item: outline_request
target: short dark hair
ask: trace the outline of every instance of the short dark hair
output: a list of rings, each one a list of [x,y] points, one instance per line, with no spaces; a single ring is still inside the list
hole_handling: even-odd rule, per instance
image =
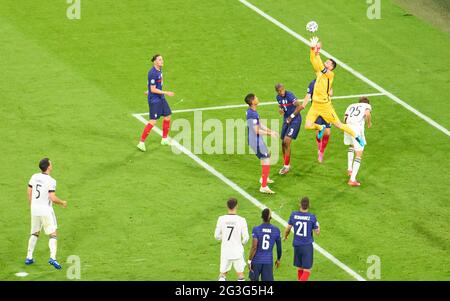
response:
[[[245,102],[250,106],[255,97],[255,94],[251,93],[249,93],[245,98]]]
[[[151,58],[151,62],[153,62],[160,56],[162,56],[160,54],[156,54]]]
[[[365,103],[369,104],[370,103],[368,98],[365,96],[361,97],[360,96],[359,102],[361,103]]]
[[[277,91],[282,88],[284,88],[284,85],[281,83],[277,83],[275,86],[275,90]]]
[[[332,62],[333,66],[333,71],[337,66],[337,64],[335,60],[330,58],[328,59]]]
[[[237,199],[233,198],[229,198],[227,202],[227,206],[230,210],[235,208],[236,207],[238,203]]]
[[[41,160],[40,159],[39,166],[39,167],[43,173],[44,172],[47,171],[48,167],[50,166],[50,162],[49,158],[45,158]]]
[[[262,212],[261,216],[264,222],[269,222],[270,220],[270,209],[268,208],[264,208],[266,209],[262,210]]]
[[[303,197],[300,202],[301,207],[303,210],[307,210],[309,208],[310,204],[309,198],[307,197]]]

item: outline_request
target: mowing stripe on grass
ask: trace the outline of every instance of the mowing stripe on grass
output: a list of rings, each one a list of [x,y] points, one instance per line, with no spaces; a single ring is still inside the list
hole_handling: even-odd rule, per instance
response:
[[[227,109],[245,107],[249,106],[246,104],[238,104],[236,105],[231,105],[217,106],[198,108],[185,109],[177,110],[173,110],[172,113],[179,113],[188,112],[201,111],[216,110]],[[369,93],[367,94],[363,94],[349,95],[332,97],[332,99],[341,99],[358,98],[364,96],[368,97],[375,96],[382,96],[385,94],[381,93]],[[258,106],[273,105],[278,104],[277,102],[260,102]],[[137,115],[146,115],[149,113],[140,113]]]
[[[245,191],[235,183],[226,177],[218,171],[183,146],[179,144],[176,140],[169,138],[174,146],[186,155],[192,159],[202,167],[218,178],[234,190],[240,194],[248,200],[257,207],[261,209],[268,208],[268,207],[252,196]],[[360,281],[365,281],[365,279],[356,272],[340,261],[330,253],[315,243],[314,244],[314,248],[332,262],[354,278]],[[287,227],[287,222],[283,219],[274,211],[272,211],[272,218],[279,222],[283,227]],[[147,125],[147,120],[139,114],[133,114],[133,118],[134,117],[143,123]],[[162,136],[162,131],[157,127],[155,126],[151,129],[159,135]]]
[[[450,131],[427,116],[417,110],[407,103],[391,93],[386,90],[363,75],[329,53],[322,49],[321,52],[326,56],[333,59],[343,68],[361,80],[385,95],[395,102],[399,104],[422,119],[442,132],[448,136],[450,136]],[[308,46],[309,46],[309,41],[305,38],[288,27],[264,12],[262,10],[245,0],[239,0],[242,4],[249,8],[280,28],[294,37]]]

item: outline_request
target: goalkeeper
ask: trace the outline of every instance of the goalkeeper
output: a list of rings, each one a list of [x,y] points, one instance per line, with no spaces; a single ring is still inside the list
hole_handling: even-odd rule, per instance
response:
[[[328,123],[332,123],[336,127],[353,136],[362,147],[366,144],[362,137],[357,137],[354,131],[347,125],[342,123],[339,119],[331,103],[331,94],[334,77],[334,73],[333,71],[336,67],[336,62],[332,59],[328,59],[324,65],[320,57],[320,51],[321,45],[317,37],[313,37],[310,41],[311,50],[310,51],[310,60],[316,74],[316,82],[314,88],[311,107],[307,114],[305,128],[312,130],[318,130],[317,138],[321,139],[327,126],[314,123],[319,115]]]

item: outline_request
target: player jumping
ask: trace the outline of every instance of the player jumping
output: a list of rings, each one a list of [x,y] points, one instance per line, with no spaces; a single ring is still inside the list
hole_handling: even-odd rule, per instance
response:
[[[341,123],[331,103],[331,94],[334,77],[334,70],[336,66],[336,62],[330,58],[323,65],[320,55],[320,51],[321,45],[317,37],[311,38],[310,60],[316,74],[316,81],[313,92],[312,105],[306,117],[305,129],[311,129],[318,130],[317,138],[322,139],[326,126],[315,123],[318,117],[321,116],[327,123],[331,123],[336,127],[342,130],[355,138],[358,143],[363,147],[365,143],[362,137],[357,135],[348,125]]]
[[[359,135],[366,141],[364,132],[365,120],[369,129],[372,125],[371,118],[371,112],[372,108],[367,97],[360,97],[359,103],[355,103],[348,106],[345,113],[345,122]],[[356,181],[356,176],[358,172],[361,162],[362,154],[364,150],[364,146],[360,146],[355,140],[355,139],[346,133],[344,133],[344,144],[349,145],[348,154],[348,175],[351,176],[348,184],[352,186],[360,186],[360,182]],[[356,157],[354,160],[354,153],[356,153]]]
[[[279,174],[283,175],[288,173],[290,168],[291,146],[291,142],[296,139],[300,130],[302,119],[300,112],[302,108],[297,100],[296,96],[291,92],[286,90],[283,84],[279,83],[275,85],[275,89],[277,93],[276,99],[278,103],[280,108],[279,112],[284,115],[284,119],[280,137],[282,140],[282,149],[284,162],[284,166],[282,168],[279,172]]]
[[[330,137],[331,131],[331,124],[326,122],[321,116],[318,116],[315,122],[317,124],[326,126],[325,130],[320,140],[318,137],[319,131],[318,129],[316,135],[316,139],[318,150],[318,159],[319,163],[322,163],[323,161],[324,152],[328,143]],[[313,79],[310,83],[307,89],[307,93],[304,98],[302,106],[305,108],[309,101],[312,101],[314,88],[316,80],[317,79]],[[330,92],[330,96],[334,95],[333,94],[333,90],[331,88]]]
[[[55,203],[65,208],[67,206],[67,202],[59,199],[55,194],[56,186],[56,180],[50,176],[53,167],[49,158],[45,158],[40,161],[39,166],[42,172],[34,174],[29,181],[27,193],[29,202],[31,209],[31,235],[29,239],[27,256],[25,262],[26,266],[34,263],[33,254],[41,229],[43,228],[46,235],[49,235],[49,240],[50,258],[48,263],[57,269],[61,269],[61,266],[56,259],[57,247],[57,223],[52,204]]]
[[[168,138],[167,138],[170,126],[171,110],[168,103],[165,98],[165,95],[170,96],[174,96],[174,92],[162,90],[163,80],[162,68],[164,64],[163,57],[157,54],[152,57],[153,66],[148,74],[148,92],[149,116],[149,120],[142,133],[140,141],[136,148],[142,151],[146,152],[145,141],[151,130],[161,116],[163,116],[163,133],[161,143],[162,145],[166,145],[170,144]]]

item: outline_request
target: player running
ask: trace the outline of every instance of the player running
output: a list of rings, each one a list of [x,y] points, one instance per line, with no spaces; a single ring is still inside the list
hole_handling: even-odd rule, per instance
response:
[[[305,129],[311,129],[318,130],[317,138],[322,139],[326,126],[315,123],[318,117],[321,116],[327,123],[331,123],[336,127],[342,130],[355,138],[358,143],[363,147],[365,143],[362,137],[357,135],[348,125],[341,123],[331,103],[331,94],[334,77],[334,73],[333,71],[336,67],[336,62],[330,58],[323,65],[320,55],[320,51],[321,45],[317,37],[312,37],[310,43],[310,60],[316,74],[316,81],[313,92],[312,101],[312,105],[306,117]]]
[[[359,135],[365,140],[365,132],[364,134],[365,121],[367,121],[367,127],[371,128],[372,124],[371,119],[371,113],[372,109],[367,97],[360,97],[359,103],[355,103],[348,106],[345,113],[345,122]],[[364,146],[360,146],[355,140],[355,139],[346,133],[344,133],[344,144],[349,145],[348,154],[348,174],[350,178],[347,185],[354,186],[360,186],[360,182],[356,181],[356,176],[359,170],[364,149]],[[356,152],[356,157],[354,160],[354,155]]]
[[[307,281],[311,273],[311,269],[313,265],[313,230],[318,236],[320,233],[320,229],[319,224],[315,215],[308,212],[310,203],[308,197],[303,197],[300,203],[300,211],[293,211],[291,215],[284,233],[284,241],[288,238],[292,227],[294,227],[294,237],[293,241],[294,253],[294,264],[298,269],[298,281]]]
[[[328,143],[330,137],[331,131],[331,124],[326,122],[321,116],[318,116],[315,122],[317,124],[321,125],[325,125],[325,130],[321,139],[318,138],[319,130],[316,131],[316,139],[318,150],[318,159],[319,163],[322,163],[323,161],[324,152]],[[312,101],[314,88],[316,80],[317,79],[313,79],[310,83],[307,89],[307,93],[305,96],[302,106],[305,108],[309,101]],[[331,88],[330,92],[330,96],[334,95],[333,94],[333,90]]]
[[[163,145],[171,144],[167,138],[170,126],[171,110],[168,103],[165,98],[165,95],[170,96],[174,96],[174,92],[162,90],[163,80],[162,68],[164,64],[163,56],[157,54],[152,57],[153,66],[148,73],[148,93],[149,115],[149,120],[142,133],[140,141],[137,146],[138,149],[144,152],[146,152],[145,141],[151,130],[161,116],[163,116],[163,133],[161,143]]]
[[[51,177],[50,174],[53,168],[51,161],[47,158],[45,158],[40,161],[39,166],[42,172],[34,174],[29,181],[27,193],[29,202],[31,209],[31,235],[29,239],[27,256],[25,262],[26,266],[34,263],[33,254],[41,229],[43,228],[46,235],[49,235],[49,240],[50,258],[48,263],[57,269],[61,269],[61,266],[56,259],[57,247],[57,223],[52,204],[55,203],[65,208],[67,206],[67,202],[59,199],[55,194],[56,186],[56,180]]]
[[[292,140],[296,140],[297,137],[300,130],[302,119],[300,112],[303,107],[301,107],[295,95],[291,92],[286,90],[283,84],[279,83],[275,85],[275,89],[277,93],[276,99],[279,105],[280,111],[279,109],[280,114],[284,115],[284,119],[280,137],[282,140],[282,148],[284,163],[284,165],[279,172],[279,174],[283,175],[288,173],[290,169],[291,145]]]
[[[219,217],[217,223],[214,236],[217,240],[221,241],[221,251],[220,270],[219,281],[225,281],[228,271],[230,271],[232,264],[238,276],[238,281],[244,281],[244,270],[246,266],[244,256],[244,245],[248,242],[249,237],[246,219],[237,215],[237,207],[238,203],[235,198],[230,198],[227,202],[228,214]]]
[[[270,155],[268,150],[261,135],[269,135],[273,137],[277,137],[279,135],[277,133],[271,130],[260,123],[259,116],[256,109],[259,102],[258,98],[254,94],[250,93],[245,97],[245,101],[249,107],[247,110],[246,115],[248,131],[248,143],[258,158],[261,162],[262,168],[262,175],[260,179],[261,186],[259,191],[263,193],[274,194],[275,192],[270,189],[267,184],[274,182],[269,178],[270,168]]]
[[[253,240],[252,241],[252,246],[250,251],[248,263],[249,269],[249,278],[253,281],[258,281],[261,276],[261,281],[274,281],[273,272],[273,248],[276,243],[277,249],[277,259],[275,263],[276,268],[280,267],[280,262],[282,254],[282,250],[280,230],[275,226],[270,223],[271,217],[271,210],[267,208],[262,211],[263,223],[260,225],[253,228],[252,233]]]

